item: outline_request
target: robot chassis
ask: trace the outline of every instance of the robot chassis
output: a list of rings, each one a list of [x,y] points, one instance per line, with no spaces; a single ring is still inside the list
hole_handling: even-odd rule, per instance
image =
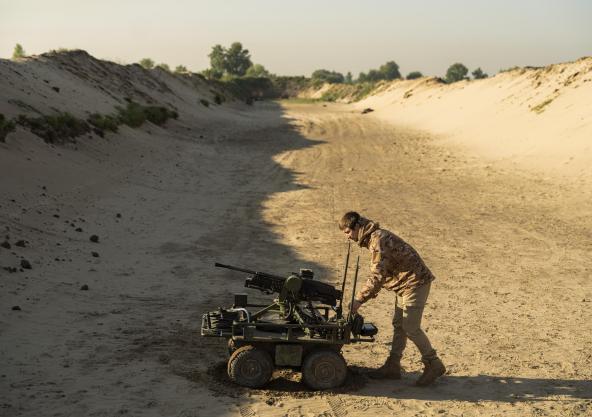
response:
[[[348,247],[341,291],[331,285],[315,280],[312,270],[301,269],[299,273],[293,273],[287,277],[216,263],[214,266],[247,273],[245,287],[259,290],[267,294],[280,294],[269,304],[250,304],[246,294],[234,294],[234,306],[202,314],[201,336],[227,338],[230,356],[226,367],[230,380],[243,387],[260,388],[268,384],[275,368],[290,368],[301,371],[303,382],[313,390],[331,389],[343,384],[347,375],[347,364],[341,353],[343,345],[362,342],[373,342],[378,329],[371,323],[364,323],[362,315],[342,312],[343,298],[347,276],[350,252]],[[358,255],[353,282],[352,303],[359,269],[359,259]]]

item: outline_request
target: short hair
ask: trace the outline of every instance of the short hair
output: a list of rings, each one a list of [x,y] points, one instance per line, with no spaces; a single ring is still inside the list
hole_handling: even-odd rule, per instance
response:
[[[353,211],[349,211],[343,215],[339,222],[339,226],[340,230],[344,230],[347,228],[352,229],[356,228],[355,227],[358,223],[361,217],[357,212]]]

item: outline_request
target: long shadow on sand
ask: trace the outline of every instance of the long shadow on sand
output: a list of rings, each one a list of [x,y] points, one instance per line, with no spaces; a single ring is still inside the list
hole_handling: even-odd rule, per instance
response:
[[[244,282],[245,274],[213,267],[216,262],[283,275],[302,268],[314,269],[315,278],[330,282],[333,276],[321,265],[301,257],[290,247],[281,242],[281,237],[273,230],[283,219],[290,220],[290,212],[282,213],[275,207],[273,225],[264,218],[267,203],[274,194],[292,192],[308,188],[298,182],[298,173],[285,168],[275,159],[280,155],[320,145],[321,140],[307,138],[300,134],[295,121],[288,118],[279,104],[268,102],[258,104],[254,110],[242,113],[233,121],[213,121],[208,128],[217,133],[200,141],[199,146],[208,148],[208,158],[196,157],[197,172],[204,189],[191,190],[200,201],[195,205],[195,239],[164,239],[157,254],[173,267],[177,279],[187,281],[186,291],[171,306],[172,310],[186,309],[190,315],[185,326],[152,328],[149,334],[143,332],[137,340],[138,348],[133,351],[133,357],[148,355],[170,364],[171,371],[198,385],[208,380],[208,366],[226,359],[225,339],[199,337],[201,314],[218,308],[232,306],[232,293],[248,292],[250,302],[269,302],[273,297],[254,290],[245,291]],[[233,389],[216,394],[234,398]],[[311,222],[302,228],[312,228],[316,225]],[[217,410],[210,410],[212,417]]]
[[[347,394],[351,396],[390,398],[396,400],[405,400],[442,401],[449,400],[469,402],[491,401],[508,403],[538,401],[570,401],[592,399],[592,381],[542,378],[530,378],[483,375],[471,376],[447,375],[431,386],[422,388],[414,385],[419,373],[407,373],[402,380],[373,380],[366,377],[367,368],[350,367],[348,377],[343,386],[333,390],[323,391],[312,391],[301,382],[299,373],[287,370],[276,372],[274,377],[264,389],[250,391],[254,393],[263,394],[267,397],[279,397],[306,398],[322,395],[332,395]],[[209,369],[209,386],[214,393],[225,395],[240,395],[249,390],[233,385],[226,375],[225,363],[221,362]]]
[[[271,102],[262,103],[259,112],[265,114],[266,124],[251,127],[247,124],[239,125],[240,133],[236,138],[231,134],[212,144],[217,153],[215,164],[219,169],[217,176],[221,186],[205,198],[215,200],[222,209],[210,211],[204,221],[213,226],[197,240],[191,243],[191,252],[199,257],[204,280],[216,283],[217,290],[200,307],[208,308],[232,303],[231,293],[244,291],[244,274],[213,267],[214,262],[218,262],[284,275],[303,267],[315,270],[315,278],[324,279],[330,278],[326,269],[321,265],[302,258],[290,247],[280,242],[281,238],[272,229],[277,226],[264,219],[265,204],[273,194],[295,192],[309,187],[298,182],[298,173],[285,168],[273,158],[281,154],[321,145],[323,141],[304,137],[298,131],[293,120],[288,118],[279,104]],[[272,298],[250,290],[248,299],[268,301]],[[282,213],[280,217],[287,220],[290,213]],[[222,132],[228,126],[219,126]],[[220,281],[226,284],[220,287]],[[257,111],[252,115],[257,118]]]
[[[396,399],[435,400],[450,400],[472,402],[484,401],[507,402],[552,401],[565,401],[587,399],[592,399],[592,381],[543,378],[528,378],[508,376],[480,375],[473,376],[447,375],[432,386],[424,388],[414,386],[414,381],[420,374],[407,374],[402,381],[371,381],[359,394],[366,396],[383,396]]]

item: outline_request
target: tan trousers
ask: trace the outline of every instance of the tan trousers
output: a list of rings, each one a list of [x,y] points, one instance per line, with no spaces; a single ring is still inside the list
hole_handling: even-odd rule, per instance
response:
[[[436,358],[436,352],[432,346],[427,336],[420,327],[423,313],[432,283],[428,283],[416,289],[411,293],[404,296],[396,295],[394,316],[392,322],[394,330],[391,348],[391,355],[400,359],[406,346],[408,338],[416,345],[420,352],[423,360],[430,360]]]

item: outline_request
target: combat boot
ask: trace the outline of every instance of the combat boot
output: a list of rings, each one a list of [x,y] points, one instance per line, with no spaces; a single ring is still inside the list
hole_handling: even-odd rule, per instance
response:
[[[385,362],[380,368],[372,370],[368,374],[369,377],[375,379],[401,379],[401,374],[400,357],[393,356],[389,356]]]
[[[434,382],[437,378],[445,374],[446,369],[442,361],[437,357],[431,359],[421,359],[424,364],[424,369],[423,373],[416,382],[416,386],[427,386]]]

